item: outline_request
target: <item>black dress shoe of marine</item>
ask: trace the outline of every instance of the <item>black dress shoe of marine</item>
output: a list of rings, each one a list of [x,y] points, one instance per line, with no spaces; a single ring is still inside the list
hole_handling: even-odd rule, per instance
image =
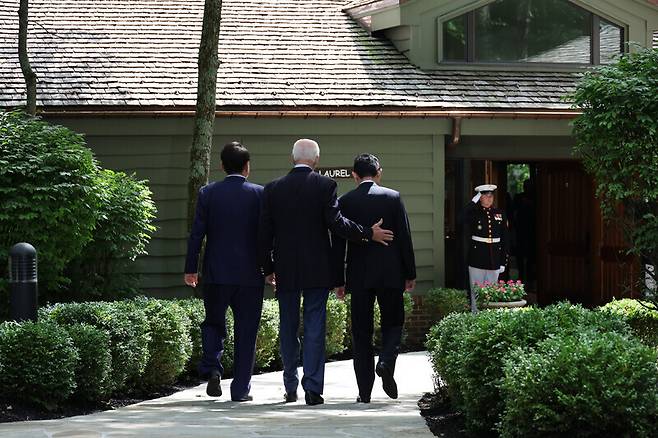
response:
[[[396,382],[393,376],[393,372],[390,367],[383,362],[379,362],[376,367],[376,374],[382,378],[382,382],[384,391],[390,398],[394,399],[398,399],[398,391]]]
[[[218,370],[213,370],[210,374],[207,385],[206,392],[208,396],[215,397],[219,397],[222,395],[221,382],[221,376]]]
[[[234,402],[243,402],[252,401],[253,399],[254,398],[250,395],[248,394],[240,398],[232,398],[231,400]]]
[[[290,392],[286,392],[284,396],[284,402],[286,403],[290,403],[295,402],[298,400],[298,396],[296,391],[292,391]]]
[[[324,400],[321,395],[312,391],[306,391],[305,396],[305,400],[307,405],[312,405],[310,406],[316,405],[323,404]]]
[[[367,397],[359,395],[356,400],[357,403],[370,403],[370,397]]]

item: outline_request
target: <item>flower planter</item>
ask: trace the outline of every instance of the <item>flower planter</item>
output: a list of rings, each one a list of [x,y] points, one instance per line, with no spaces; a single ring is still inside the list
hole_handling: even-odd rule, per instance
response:
[[[522,299],[522,300],[506,302],[493,302],[483,303],[482,306],[484,308],[494,309],[499,308],[517,308],[524,307],[527,303],[527,301]]]

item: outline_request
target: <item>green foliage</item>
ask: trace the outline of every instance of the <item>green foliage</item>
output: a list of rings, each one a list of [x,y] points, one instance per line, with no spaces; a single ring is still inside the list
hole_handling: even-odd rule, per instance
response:
[[[92,239],[84,248],[81,254],[69,264],[67,271],[72,280],[71,291],[69,297],[78,301],[101,298],[106,300],[125,298],[127,292],[136,293],[137,277],[129,273],[127,263],[139,256],[147,254],[146,247],[155,229],[151,222],[155,217],[156,209],[151,197],[151,192],[145,181],[138,181],[125,173],[108,170],[100,170],[95,178],[95,189],[100,199],[100,203],[97,212],[97,220]]]
[[[278,303],[274,300],[264,300],[256,344],[256,360],[255,367],[259,369],[266,368],[278,358],[279,336],[279,318]]]
[[[110,349],[112,357],[112,371],[111,375],[112,389],[115,393],[132,389],[144,371],[149,357],[149,351],[148,347],[150,338],[148,322],[144,310],[134,302],[126,301],[120,301],[111,303],[97,302],[59,304],[40,309],[40,319],[47,319],[66,326],[83,323],[91,325],[108,333],[110,340]]]
[[[0,375],[0,384],[3,394],[10,394],[18,400],[34,404],[50,410],[55,409],[72,394],[75,388],[75,370],[78,359],[78,353],[69,335],[65,329],[49,322],[29,322],[17,323],[9,322],[0,325],[0,361],[2,368]]]
[[[437,321],[452,313],[464,313],[470,310],[466,291],[464,290],[449,288],[434,288],[429,290],[423,301],[424,307],[434,321]]]
[[[79,355],[79,359],[75,367],[75,375],[76,389],[73,396],[79,399],[92,402],[106,399],[110,394],[112,387],[111,377],[112,365],[112,358],[110,350],[110,338],[108,332],[86,324],[75,324],[66,328]]]
[[[86,148],[84,138],[64,127],[55,126],[16,111],[0,113],[0,217],[0,277],[6,277],[8,249],[17,242],[30,242],[38,251],[40,291],[40,301],[58,300],[60,288],[69,282],[62,274],[68,262],[78,255],[91,239],[96,220],[95,211],[99,204],[99,199],[95,192],[94,177],[98,169],[90,150]]]
[[[586,73],[575,92],[569,97],[583,113],[574,122],[574,134],[576,138],[575,152],[582,157],[585,168],[593,176],[597,186],[596,192],[606,218],[618,221],[632,247],[629,253],[643,257],[647,264],[658,266],[658,176],[658,101],[658,49],[653,49],[625,55],[615,64]]]
[[[506,406],[501,429],[503,437],[548,437],[563,436],[609,438],[624,437],[647,437],[656,436],[655,428],[658,423],[658,353],[634,340],[615,333],[600,333],[586,331],[580,335],[560,336],[540,342],[535,351],[515,350],[506,358],[502,385]]]
[[[509,353],[518,348],[532,348],[544,339],[557,335],[576,334],[584,330],[595,330],[601,333],[614,332],[629,336],[631,330],[621,319],[613,315],[591,311],[564,303],[542,309],[530,308],[516,311],[512,310],[484,311],[476,315],[464,314],[451,314],[430,331],[427,344],[436,371],[444,383],[448,385],[450,393],[460,409],[465,414],[467,429],[474,434],[485,435],[493,433],[504,411],[504,400],[499,389],[503,378],[503,363]]]
[[[331,295],[327,302],[326,337],[326,356],[329,357],[341,353],[345,350],[345,344],[344,342],[346,334],[348,312],[347,307],[344,301],[338,299]]]
[[[196,298],[190,299],[180,299],[175,302],[184,309],[190,321],[189,330],[189,335],[192,345],[190,357],[186,366],[186,372],[193,374],[196,372],[197,366],[203,354],[202,348],[201,325],[205,318],[205,310],[203,300]]]
[[[151,390],[174,383],[179,375],[183,372],[192,352],[192,342],[190,338],[190,320],[185,309],[173,301],[153,299],[139,299],[135,302],[140,303],[146,314],[149,326],[150,340],[148,344],[149,359],[141,379],[142,389]]]
[[[221,360],[222,365],[224,369],[224,375],[233,375],[234,359],[234,317],[231,309],[229,308],[226,313],[226,333],[227,333],[224,344],[224,349]]]
[[[658,309],[648,302],[643,304],[636,300],[630,299],[624,299],[620,300],[615,300],[607,304],[600,309],[602,311],[612,313],[620,316],[629,324],[632,329],[634,334],[646,345],[653,347],[658,348]]]

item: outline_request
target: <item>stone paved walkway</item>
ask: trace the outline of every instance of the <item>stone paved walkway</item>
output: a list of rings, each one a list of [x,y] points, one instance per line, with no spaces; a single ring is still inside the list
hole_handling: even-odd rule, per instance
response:
[[[227,398],[230,381],[223,381],[224,394],[219,400],[205,396],[205,384],[169,396],[110,411],[58,420],[0,424],[0,438],[102,437],[192,437],[235,438],[268,437],[274,438],[293,437],[323,438],[327,437],[396,438],[433,437],[420,414],[416,404],[422,393],[432,390],[431,368],[425,352],[400,355],[395,373],[400,395],[397,400],[388,399],[381,388],[381,378],[376,380],[371,403],[367,405],[355,403],[357,392],[351,361],[327,363],[325,390],[325,405],[311,407],[304,404],[301,388],[299,403],[283,404],[282,374],[278,372],[254,376],[252,383],[253,402],[236,403]]]

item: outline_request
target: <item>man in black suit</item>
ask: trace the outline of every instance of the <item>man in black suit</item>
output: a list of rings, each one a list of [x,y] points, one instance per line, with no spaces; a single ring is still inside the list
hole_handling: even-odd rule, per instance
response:
[[[345,241],[339,236],[333,236],[333,250],[335,261],[337,285],[336,295],[343,298],[346,288],[351,294],[351,316],[353,343],[353,362],[359,390],[358,402],[369,403],[376,373],[382,378],[383,388],[387,395],[394,399],[398,396],[397,385],[394,378],[394,371],[403,329],[404,315],[403,293],[414,289],[416,276],[414,251],[407,214],[398,192],[379,185],[382,172],[378,159],[370,154],[362,154],[355,159],[353,175],[358,187],[339,198],[340,209],[345,217],[360,223],[367,223],[376,218],[383,218],[383,226],[395,233],[396,239],[388,246],[374,245],[369,242],[349,242],[347,247],[346,282],[345,277]],[[375,298],[379,304],[381,315],[382,346],[378,361],[375,367],[373,345],[373,315]]]
[[[323,403],[326,318],[326,304],[329,291],[333,285],[333,276],[329,230],[347,239],[364,242],[375,241],[385,244],[392,239],[392,232],[381,229],[378,224],[365,228],[343,217],[338,208],[335,181],[313,171],[319,161],[319,146],[314,140],[302,139],[294,143],[292,157],[295,166],[289,174],[272,182],[265,187],[261,212],[260,238],[263,270],[269,283],[275,284],[280,313],[280,335],[281,353],[284,369],[285,402],[297,401],[298,374],[297,367],[299,361],[300,345],[298,337],[300,302],[302,294],[304,299],[303,314],[304,337],[303,360],[304,375],[301,383],[304,390],[306,403],[312,406]]]
[[[231,306],[234,316],[235,340],[234,377],[231,387],[231,400],[236,401],[251,401],[249,391],[255,356],[255,347],[263,300],[264,278],[260,269],[257,236],[263,187],[247,181],[250,156],[248,150],[238,142],[225,145],[221,153],[222,168],[228,174],[223,181],[210,183],[200,189],[193,226],[189,237],[185,271],[185,283],[195,288],[198,282],[198,262],[202,241],[206,238],[205,255],[203,261],[203,295],[205,311],[205,318],[201,325],[203,354],[199,366],[200,375],[208,378],[207,395],[219,397],[222,393],[220,382],[223,371],[221,361],[226,333],[226,309]]]

